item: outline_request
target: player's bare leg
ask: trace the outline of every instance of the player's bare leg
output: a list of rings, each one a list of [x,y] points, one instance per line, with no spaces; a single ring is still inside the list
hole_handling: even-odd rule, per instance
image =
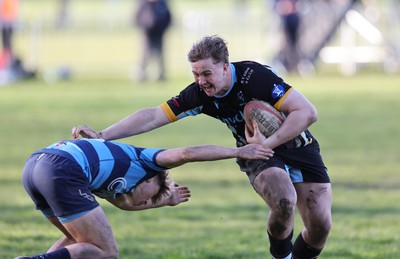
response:
[[[71,258],[85,258],[89,259],[104,258],[118,258],[118,252],[117,245],[110,226],[105,214],[100,206],[99,206],[80,218],[67,223],[63,224],[66,229],[77,243],[67,246],[68,251],[70,252]]]
[[[310,254],[313,252],[311,251],[306,252],[304,246],[310,246],[315,249],[315,253],[320,252],[326,243],[331,226],[331,214],[332,198],[331,183],[296,183],[295,186],[298,196],[297,207],[304,223],[304,228],[296,241],[293,253],[294,258],[296,258],[296,253]],[[303,254],[300,258],[304,258]]]
[[[62,231],[66,236],[60,239],[51,247],[47,253],[31,257],[16,257],[19,258],[55,258],[60,259],[69,258],[73,259],[78,258],[92,259],[109,258],[107,259],[118,258],[118,252],[117,245],[110,226],[105,214],[100,206],[97,207],[83,216],[69,222],[61,224],[56,217],[49,218],[49,221]]]
[[[61,238],[51,246],[47,252],[47,253],[55,251],[63,247],[76,243],[73,238],[64,227],[57,217],[52,217],[47,219],[62,232],[63,232],[65,236]]]
[[[285,171],[277,167],[273,167],[265,170],[256,177],[254,181],[254,187],[257,192],[266,202],[270,209],[267,225],[268,233],[270,240],[270,250],[272,255],[277,258],[283,258],[290,255],[292,248],[292,243],[291,241],[293,233],[294,220],[294,216],[296,205],[297,196],[293,185],[289,177]]]
[[[48,253],[56,251],[66,246],[70,254],[71,258],[117,258],[118,256],[116,241],[114,237],[106,216],[100,206],[83,216],[77,219],[67,223],[61,224],[56,217],[49,218],[49,221],[64,233],[65,237],[58,240],[48,251]]]

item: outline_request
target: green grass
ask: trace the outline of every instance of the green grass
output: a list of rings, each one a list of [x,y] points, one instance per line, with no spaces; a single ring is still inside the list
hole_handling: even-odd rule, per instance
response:
[[[310,128],[320,142],[323,154],[332,179],[334,196],[333,207],[333,225],[329,240],[321,258],[396,258],[400,251],[399,218],[400,181],[396,172],[400,162],[398,150],[400,123],[396,116],[400,107],[400,76],[364,75],[350,78],[327,76],[308,78],[289,77],[288,81],[308,96],[319,110],[319,121]],[[70,138],[70,130],[72,126],[85,123],[97,129],[101,129],[140,108],[157,105],[179,91],[187,82],[175,81],[163,84],[134,85],[126,79],[79,79],[47,85],[41,81],[22,82],[11,87],[0,88],[1,141],[0,162],[1,166],[0,183],[0,230],[0,258],[9,258],[23,254],[30,255],[43,252],[61,235],[34,208],[21,184],[21,172],[26,158],[33,151],[59,139]],[[190,202],[179,206],[139,212],[127,212],[121,211],[101,201],[111,223],[123,258],[268,258],[265,230],[266,207],[247,182],[247,178],[232,160],[191,164],[172,170],[173,177],[181,183],[191,186],[193,196]],[[167,147],[210,143],[233,146],[233,139],[223,124],[204,116],[187,119],[143,135],[129,138],[123,141],[141,146]],[[296,216],[296,233],[301,229],[301,220]]]

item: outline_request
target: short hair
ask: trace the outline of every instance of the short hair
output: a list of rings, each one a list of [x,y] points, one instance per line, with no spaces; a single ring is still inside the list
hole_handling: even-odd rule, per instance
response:
[[[211,57],[215,64],[220,62],[229,63],[229,54],[226,42],[221,38],[215,35],[211,36],[207,36],[196,42],[192,47],[188,53],[188,58],[189,62],[196,62],[200,60],[206,59]]]
[[[152,197],[151,198],[153,204],[155,204],[162,199],[163,196],[167,195],[170,189],[169,186],[171,182],[169,172],[167,171],[163,171],[163,172],[158,174],[155,176],[156,180],[160,187],[160,188],[157,194]]]

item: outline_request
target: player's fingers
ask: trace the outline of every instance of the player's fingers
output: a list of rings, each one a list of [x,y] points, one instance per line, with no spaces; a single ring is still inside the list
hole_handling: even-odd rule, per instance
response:
[[[190,197],[191,196],[190,192],[181,192],[178,194],[182,197]]]
[[[72,134],[74,138],[78,138],[80,134],[81,135],[84,137],[85,137],[89,136],[90,138],[90,134],[89,133],[91,129],[85,125],[80,125],[82,126],[77,126],[72,129]]]
[[[75,139],[78,138],[79,134],[79,127],[73,127],[71,131],[71,133],[74,139],[75,137]]]
[[[258,131],[258,125],[256,121],[254,119],[252,122],[254,133],[257,129]]]
[[[260,137],[258,136],[262,135],[259,129],[259,127],[256,121],[253,121],[253,136],[256,137]]]
[[[272,149],[266,147],[262,147],[264,148],[260,149],[258,155],[264,158],[268,159],[273,156],[274,152]]]
[[[251,138],[253,134],[252,133],[248,126],[246,124],[245,127],[245,135],[246,139],[247,139]]]
[[[274,154],[274,151],[270,148],[266,146],[261,146],[263,147],[262,150],[264,153],[273,154]]]

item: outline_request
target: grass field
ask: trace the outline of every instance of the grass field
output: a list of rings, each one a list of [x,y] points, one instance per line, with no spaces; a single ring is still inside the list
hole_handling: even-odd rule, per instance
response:
[[[299,78],[291,77],[287,80],[308,96],[319,110],[319,120],[311,129],[321,143],[323,156],[329,168],[333,186],[333,228],[327,245],[320,258],[397,258],[400,251],[400,187],[398,169],[400,165],[400,156],[398,151],[400,123],[398,117],[400,89],[400,76],[365,75],[349,78],[322,76],[311,78]],[[60,235],[34,208],[21,184],[21,172],[26,158],[31,152],[56,140],[70,138],[70,127],[86,123],[98,130],[142,107],[157,105],[176,93],[186,82],[177,81],[161,84],[133,85],[130,81],[122,79],[78,79],[48,85],[41,81],[23,82],[14,86],[0,88],[1,145],[0,156],[1,171],[0,178],[0,258],[4,259],[23,254],[30,255],[44,252]],[[126,212],[118,210],[101,201],[112,225],[118,242],[122,258],[268,258],[265,225],[267,210],[260,198],[255,194],[247,182],[247,178],[232,161],[210,162],[186,165],[171,171],[176,180],[191,187],[193,197],[189,203],[179,206],[139,212]],[[123,140],[140,146],[169,147],[210,143],[233,146],[233,140],[224,125],[204,116],[190,118],[147,134]],[[301,221],[296,217],[296,233],[301,229]]]
[[[37,64],[42,72],[38,80],[22,82],[0,89],[0,259],[8,259],[20,255],[31,255],[45,252],[60,235],[35,208],[21,185],[21,173],[26,159],[30,153],[55,141],[70,138],[70,130],[74,125],[87,124],[99,130],[143,107],[156,106],[179,92],[191,79],[185,55],[189,43],[200,34],[222,34],[229,42],[232,60],[265,56],[270,48],[265,42],[277,44],[262,34],[263,29],[247,25],[248,20],[259,23],[260,11],[246,14],[256,18],[246,20],[238,31],[232,31],[228,22],[222,27],[209,27],[189,33],[177,25],[168,35],[168,53],[170,80],[164,83],[133,84],[127,76],[130,67],[139,56],[138,31],[120,25],[116,30],[101,29],[90,19],[104,11],[104,3],[120,3],[122,7],[116,14],[125,16],[130,5],[128,1],[84,1],[81,6],[74,5],[74,14],[85,18],[86,24],[62,31],[57,31],[49,25],[55,6],[51,0],[24,1],[23,9],[26,19],[43,26],[35,36],[31,36],[32,28],[17,34],[17,48],[26,61]],[[319,121],[310,128],[321,144],[323,156],[330,172],[333,188],[333,225],[329,240],[320,258],[400,258],[400,179],[399,175],[400,161],[399,145],[400,141],[400,75],[387,75],[365,72],[353,77],[342,77],[330,72],[307,78],[287,77],[287,81],[305,94],[319,110]],[[109,218],[119,245],[121,259],[140,258],[184,259],[189,258],[250,258],[269,258],[265,227],[267,208],[251,188],[245,175],[239,171],[234,160],[191,164],[172,170],[173,177],[182,184],[188,185],[192,191],[191,201],[183,205],[140,212],[123,212],[100,200]],[[223,124],[204,116],[189,118],[146,134],[121,140],[139,146],[168,148],[187,145],[204,144],[235,145],[231,135]],[[45,82],[41,76],[64,64],[72,69],[73,77],[68,81]],[[212,8],[211,1],[190,1],[194,9],[207,6],[215,12],[221,9],[225,10],[230,0],[217,1],[220,8]],[[177,0],[172,2],[181,15],[187,6]],[[296,236],[301,228],[301,220],[296,215]],[[222,20],[233,15],[226,11]],[[242,47],[257,42],[258,46]]]

